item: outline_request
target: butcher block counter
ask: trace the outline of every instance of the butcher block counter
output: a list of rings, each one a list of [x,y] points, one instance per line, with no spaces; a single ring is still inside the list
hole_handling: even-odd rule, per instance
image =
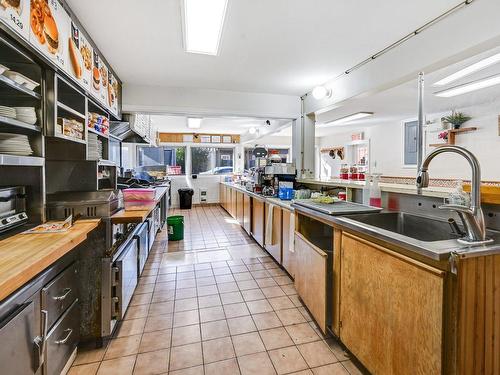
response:
[[[151,214],[153,208],[149,210],[144,210],[130,211],[122,210],[112,216],[111,219],[113,224],[141,223],[145,221],[147,217]],[[168,192],[169,188],[168,186],[159,186],[161,187],[156,187],[155,198],[156,203],[159,203],[163,196]]]
[[[85,240],[90,232],[94,230],[100,223],[100,219],[83,219],[76,222],[74,226],[64,233],[36,234],[18,234],[0,241],[0,301],[1,301],[65,255]]]

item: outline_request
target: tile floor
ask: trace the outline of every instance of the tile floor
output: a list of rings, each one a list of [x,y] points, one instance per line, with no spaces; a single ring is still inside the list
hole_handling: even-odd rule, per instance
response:
[[[361,374],[335,340],[322,336],[296,294],[292,280],[241,228],[223,209],[217,206],[208,206],[184,211],[174,210],[170,213],[185,215],[185,241],[167,243],[166,230],[159,234],[126,315],[110,341],[101,349],[81,348],[69,375],[148,374],[194,375],[249,375],[286,374],[319,375]]]

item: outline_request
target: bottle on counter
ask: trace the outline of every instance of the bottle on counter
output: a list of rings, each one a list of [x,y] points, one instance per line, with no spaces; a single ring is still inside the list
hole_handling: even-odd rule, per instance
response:
[[[370,195],[371,191],[370,176],[366,176],[365,183],[362,193],[363,200],[363,204],[366,205],[370,205]]]
[[[457,183],[455,188],[453,192],[451,192],[448,199],[450,204],[454,204],[469,207],[470,205],[470,195],[466,192],[463,189],[463,182],[459,180]]]
[[[370,196],[369,205],[374,207],[378,207],[380,208],[382,207],[381,196],[381,191],[379,185],[379,176],[381,175],[375,174],[373,176],[373,182],[370,188]]]

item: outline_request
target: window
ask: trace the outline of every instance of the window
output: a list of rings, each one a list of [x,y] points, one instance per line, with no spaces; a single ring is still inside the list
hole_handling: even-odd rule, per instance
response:
[[[404,128],[404,152],[403,159],[404,165],[408,166],[417,164],[417,131],[418,121],[403,122]]]
[[[249,170],[255,166],[256,159],[254,155],[253,154],[253,148],[245,148],[244,155],[244,166],[245,170]],[[281,158],[282,163],[287,163],[290,150],[287,148],[269,148],[268,151],[268,156],[275,154],[279,155]]]
[[[164,171],[166,168],[166,172],[171,175],[180,175],[185,174],[185,165],[186,147],[169,147],[171,146],[155,147],[144,146],[138,147],[137,160],[138,166],[146,170],[160,170]]]
[[[192,174],[228,174],[233,172],[234,154],[234,149],[232,148],[197,147],[191,147],[191,156]]]

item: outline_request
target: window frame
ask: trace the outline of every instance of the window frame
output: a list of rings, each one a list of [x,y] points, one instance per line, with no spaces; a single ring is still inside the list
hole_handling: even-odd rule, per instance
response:
[[[176,150],[180,148],[184,148],[185,150],[184,163],[183,170],[181,174],[171,174],[168,176],[184,176],[188,174],[188,162],[187,158],[188,148],[186,145],[179,145],[161,144],[156,145],[158,146],[148,145],[136,145],[136,153],[135,158],[136,164],[138,168],[151,167],[156,167],[154,166],[148,166],[140,165],[139,161],[141,153],[141,148],[162,148],[162,154],[163,164],[156,165],[159,167],[164,167],[166,172],[167,166],[165,163],[165,153],[166,149],[170,148]]]
[[[197,144],[191,144],[188,146],[189,158],[189,166],[190,174],[200,176],[222,176],[227,174],[208,173],[204,172],[195,173],[193,172],[192,155],[192,150],[195,148],[201,148],[224,149],[228,149],[232,151],[232,168],[234,173],[236,166],[236,145],[217,144],[205,143],[201,143]],[[214,167],[208,170],[213,170],[218,168],[216,164]],[[219,167],[222,168],[224,167]]]

